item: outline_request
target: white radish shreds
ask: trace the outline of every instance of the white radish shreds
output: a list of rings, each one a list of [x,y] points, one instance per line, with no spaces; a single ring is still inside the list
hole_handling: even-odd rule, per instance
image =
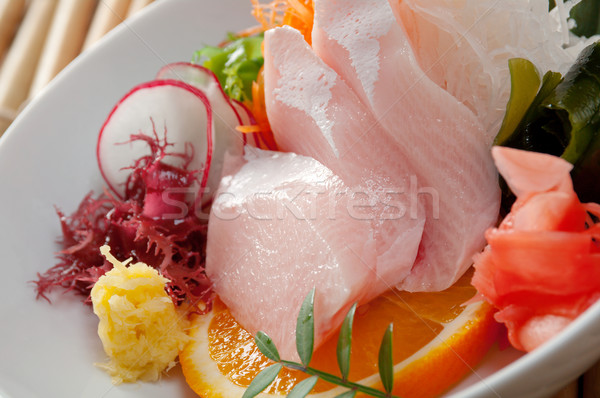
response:
[[[569,1],[562,3],[549,14],[547,0],[403,0],[398,7],[400,16],[409,34],[421,66],[430,78],[468,106],[478,117],[486,129],[490,142],[496,134],[503,118],[510,93],[510,76],[508,68],[508,59],[516,57],[525,58],[533,62],[542,74],[549,70],[565,73],[587,41],[569,35],[566,17],[571,7],[577,3]]]

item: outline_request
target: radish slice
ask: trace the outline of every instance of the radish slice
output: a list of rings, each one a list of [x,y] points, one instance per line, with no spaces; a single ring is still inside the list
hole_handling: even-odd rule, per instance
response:
[[[208,186],[211,194],[216,191],[212,188],[219,185],[226,153],[233,156],[241,157],[243,153],[243,148],[246,142],[244,135],[235,129],[244,122],[229,98],[224,92],[215,74],[203,66],[185,62],[175,62],[167,65],[160,69],[156,77],[158,79],[170,79],[182,81],[204,92],[210,101],[214,117],[214,149],[211,167],[212,171],[209,178]]]
[[[257,124],[251,111],[242,103],[234,99],[230,99],[233,108],[235,109],[239,116],[241,121],[241,125],[247,126],[251,125],[255,125]],[[259,134],[255,133],[251,133],[255,147],[260,147],[259,138]],[[244,142],[249,143],[247,138],[247,134],[244,134]]]
[[[240,102],[234,99],[230,99],[231,104],[234,109],[238,114],[242,125],[255,125],[256,123],[254,117],[248,108]]]
[[[170,153],[188,153],[191,145],[193,150],[191,161],[187,166],[187,170],[198,170],[200,182],[193,185],[194,193],[209,184],[207,188],[214,192],[218,186],[211,185],[214,127],[211,105],[206,95],[196,88],[177,80],[158,80],[138,85],[125,95],[110,113],[100,132],[97,145],[97,158],[102,176],[112,191],[122,199],[125,194],[125,184],[130,173],[129,167],[138,159],[151,153],[147,144],[138,140],[132,141],[131,136],[137,134],[163,138],[174,145],[170,149]],[[184,160],[177,156],[168,156],[162,161],[176,167],[183,167]]]
[[[176,62],[163,66],[156,75],[157,80],[168,79],[182,81],[195,87],[204,92],[211,101],[215,100],[219,97],[224,99],[229,103],[229,98],[225,93],[216,75],[211,70],[200,65],[186,62]]]

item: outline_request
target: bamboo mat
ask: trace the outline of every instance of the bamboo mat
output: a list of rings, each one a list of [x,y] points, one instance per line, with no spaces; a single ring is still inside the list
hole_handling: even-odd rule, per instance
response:
[[[3,133],[26,103],[32,98],[81,52],[91,47],[105,34],[121,22],[138,12],[154,0],[0,0],[0,136]]]
[[[583,375],[566,386],[559,392],[551,398],[600,398],[600,360],[583,374]]]
[[[26,103],[38,93],[47,83],[82,51],[91,47],[105,34],[117,25],[141,10],[154,0],[0,0],[0,136],[3,133]],[[568,385],[552,398],[600,398],[600,361],[582,376]]]

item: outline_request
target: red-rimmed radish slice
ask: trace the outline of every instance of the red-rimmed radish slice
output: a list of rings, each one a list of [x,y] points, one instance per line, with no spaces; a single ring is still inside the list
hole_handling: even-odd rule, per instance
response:
[[[169,149],[169,153],[189,153],[189,144],[194,150],[187,170],[199,170],[199,182],[193,185],[194,190],[198,190],[211,182],[210,174],[212,166],[214,127],[213,115],[210,101],[202,91],[192,86],[177,80],[158,80],[138,85],[122,98],[110,113],[99,134],[97,145],[97,160],[103,177],[108,185],[122,199],[125,193],[125,184],[131,171],[129,167],[138,159],[151,154],[148,144],[140,140],[132,140],[132,135],[146,135],[152,138],[166,136],[166,140],[173,144]],[[184,160],[178,156],[167,156],[162,161],[176,167],[183,167]],[[217,186],[209,186],[208,189],[215,191]]]
[[[215,74],[211,70],[200,65],[186,62],[177,62],[168,64],[161,68],[155,78],[159,80],[166,79],[179,80],[191,85],[203,91],[211,101],[216,99],[217,95],[229,102],[229,98],[225,93]]]
[[[231,104],[234,109],[238,114],[242,125],[255,125],[256,123],[254,117],[249,109],[244,105],[240,102],[234,99],[230,99]]]
[[[240,117],[241,125],[246,126],[255,125],[257,124],[251,111],[243,104],[236,100],[230,99],[232,106],[236,111]],[[249,133],[252,137],[254,146],[260,147],[258,133]],[[246,137],[245,142],[250,143],[248,139]],[[248,136],[248,134],[244,134],[244,136]]]
[[[219,186],[225,153],[234,156],[242,156],[244,145],[246,141],[244,135],[235,129],[242,124],[242,120],[229,97],[225,94],[215,74],[203,66],[185,62],[175,62],[167,65],[160,69],[156,77],[158,79],[170,79],[179,80],[195,87],[205,93],[211,104],[214,123],[214,149],[211,167],[212,171],[209,178],[208,187]],[[213,189],[208,193],[214,193]]]

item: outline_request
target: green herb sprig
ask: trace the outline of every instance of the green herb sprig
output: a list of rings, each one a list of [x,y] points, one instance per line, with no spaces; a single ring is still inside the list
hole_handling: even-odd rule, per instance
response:
[[[373,388],[349,381],[350,357],[352,342],[352,328],[356,304],[350,308],[342,324],[337,345],[337,360],[342,377],[318,370],[309,366],[314,351],[314,307],[315,289],[313,288],[303,301],[297,318],[296,331],[296,347],[301,363],[281,359],[275,344],[269,336],[260,330],[256,335],[255,340],[256,344],[263,355],[276,363],[262,370],[253,380],[245,392],[242,398],[252,398],[258,395],[272,383],[284,367],[301,371],[311,376],[297,384],[287,396],[293,398],[301,398],[307,396],[312,390],[319,379],[349,389],[335,397],[337,398],[352,398],[359,392],[369,396],[383,398],[399,398],[392,395],[393,383],[393,371],[392,342],[393,324],[389,325],[384,334],[379,351],[379,373],[385,392]]]

